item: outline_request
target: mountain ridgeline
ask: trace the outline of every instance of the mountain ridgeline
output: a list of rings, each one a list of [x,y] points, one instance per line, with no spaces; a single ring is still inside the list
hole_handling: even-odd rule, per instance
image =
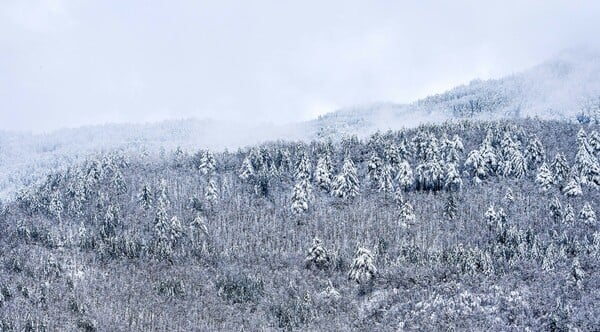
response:
[[[600,180],[600,127],[594,122],[583,124],[529,119],[525,120],[455,121],[332,141],[289,142],[277,141],[232,152],[202,150],[189,154],[180,149],[155,153],[110,152],[96,155],[49,176],[42,184],[25,188],[0,208],[0,330],[323,330],[508,330],[512,329],[591,330],[600,325],[598,284],[600,280],[600,224],[597,218]]]
[[[467,84],[456,87],[448,91],[425,98],[409,104],[382,103],[348,108],[326,115],[312,122],[319,126],[321,135],[334,137],[340,134],[349,134],[356,133],[369,134],[377,130],[397,129],[408,126],[412,127],[429,122],[440,122],[451,119],[471,118],[482,119],[533,118],[561,120],[580,123],[600,122],[600,55],[580,50],[563,53],[528,70],[497,79],[481,80],[474,80]]]

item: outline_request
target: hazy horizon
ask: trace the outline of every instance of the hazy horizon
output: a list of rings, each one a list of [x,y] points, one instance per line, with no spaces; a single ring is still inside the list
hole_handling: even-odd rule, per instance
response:
[[[448,4],[434,0],[411,6],[383,1],[374,3],[346,2],[288,4],[266,1],[243,5],[234,2],[202,3],[184,1],[165,4],[158,2],[121,2],[84,3],[68,0],[9,1],[0,5],[0,130],[37,132],[107,123],[152,123],[163,120],[189,118],[237,121],[254,124],[264,123],[281,124],[312,119],[340,108],[382,102],[408,103],[476,79],[496,78],[518,72],[544,61],[566,49],[583,47],[597,51],[599,43],[594,36],[600,25],[595,19],[600,13],[600,3],[572,5],[558,1],[544,2],[543,9],[533,1],[495,4],[461,1]]]

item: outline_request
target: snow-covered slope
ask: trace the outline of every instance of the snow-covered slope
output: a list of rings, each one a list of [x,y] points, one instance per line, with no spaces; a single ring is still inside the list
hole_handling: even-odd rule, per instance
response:
[[[582,113],[597,117],[600,106],[600,55],[578,51],[566,53],[524,72],[493,80],[476,80],[441,94],[431,96],[410,104],[381,103],[347,108],[325,115],[311,121],[280,126],[271,125],[249,126],[243,124],[191,119],[166,121],[154,124],[116,124],[60,130],[49,134],[39,135],[0,132],[0,200],[9,197],[19,188],[40,179],[53,170],[61,168],[97,152],[116,149],[135,152],[158,153],[180,147],[185,151],[192,152],[202,148],[219,150],[234,149],[270,140],[305,140],[323,137],[335,140],[347,135],[365,136],[377,130],[398,129],[404,127],[413,127],[425,122],[436,122],[459,118],[477,118],[488,119],[508,117],[534,117],[575,121]]]
[[[538,117],[544,119],[557,119],[571,121],[581,120],[581,116],[597,118],[600,107],[600,55],[578,50],[564,53],[526,71],[498,79],[484,80],[475,80],[466,85],[459,86],[446,92],[428,97],[410,104],[376,104],[345,109],[326,115],[312,122],[313,126],[321,127],[323,132],[332,135],[348,133],[367,133],[377,130],[396,129],[403,126],[411,126],[424,122],[431,122],[459,118],[477,118],[488,119],[512,117]]]

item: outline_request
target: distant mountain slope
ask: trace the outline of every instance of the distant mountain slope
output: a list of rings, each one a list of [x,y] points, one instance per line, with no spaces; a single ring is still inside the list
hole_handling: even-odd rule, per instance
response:
[[[365,106],[348,108],[323,116],[311,123],[315,126],[322,128],[322,132],[331,135],[350,133],[367,133],[377,130],[396,129],[403,126],[411,126],[424,122],[431,122],[459,118],[479,118],[484,119],[530,117],[571,121],[597,119],[600,106],[600,56],[588,52],[574,51],[563,54],[521,73],[511,75],[500,79],[482,80],[475,80],[466,85],[461,85],[446,92],[428,97],[410,104],[376,104]]]
[[[192,119],[166,121],[153,124],[113,124],[61,130],[49,134],[39,135],[0,132],[0,200],[10,196],[19,188],[42,178],[51,171],[58,169],[97,152],[116,149],[157,154],[164,150],[171,151],[178,147],[189,152],[202,148],[217,150],[233,149],[271,140],[308,140],[322,138],[336,140],[349,135],[365,136],[377,130],[398,129],[404,127],[413,127],[425,122],[438,122],[459,118],[497,119],[502,118],[534,117],[575,121],[582,114],[600,120],[600,55],[579,51],[563,54],[524,72],[493,80],[475,80],[466,85],[459,86],[444,93],[431,96],[410,104],[379,103],[342,109],[310,121],[285,125],[270,125],[250,126],[246,124]]]

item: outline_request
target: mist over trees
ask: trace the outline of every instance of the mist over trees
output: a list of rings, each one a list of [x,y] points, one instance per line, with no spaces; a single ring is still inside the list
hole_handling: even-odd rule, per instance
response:
[[[551,330],[592,330],[600,325],[599,294],[600,232],[597,216],[600,180],[600,129],[596,123],[579,124],[534,120],[505,120],[497,121],[461,121],[374,134],[364,139],[350,136],[338,141],[272,142],[230,152],[199,151],[189,154],[178,148],[157,155],[115,151],[99,154],[50,175],[42,184],[25,188],[0,207],[0,330],[351,330],[454,329],[485,330],[538,329]]]

